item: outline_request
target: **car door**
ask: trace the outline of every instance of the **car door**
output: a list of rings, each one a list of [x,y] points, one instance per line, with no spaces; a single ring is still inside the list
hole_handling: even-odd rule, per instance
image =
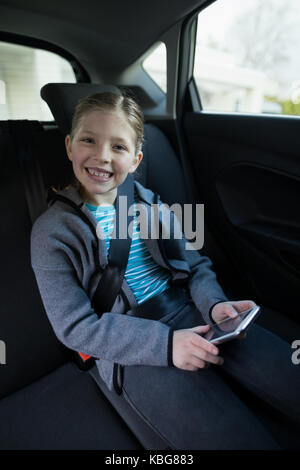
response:
[[[234,0],[230,0],[219,7],[217,2],[201,12],[187,21],[182,40],[182,51],[192,60],[182,72],[178,103],[178,114],[198,197],[205,207],[205,222],[238,274],[239,280],[249,297],[295,321],[300,323],[300,160],[299,148],[300,110],[300,92],[296,90],[298,67],[292,50],[288,53],[290,73],[289,77],[290,95],[281,97],[286,87],[276,88],[276,81],[283,82],[287,74],[280,74],[280,68],[274,66],[272,73],[268,67],[255,68],[255,63],[234,62],[231,52],[222,47],[222,36],[218,35],[219,45],[213,35],[223,24],[220,19],[231,15],[231,27],[226,29],[228,35],[234,28],[234,21],[241,21],[234,11]],[[257,3],[255,8],[244,10],[244,29],[237,28],[241,36],[247,25],[247,19],[263,31],[265,19],[265,33],[270,29],[265,10],[261,12]],[[196,40],[195,21],[198,21],[198,34],[207,32],[208,38],[206,45]],[[300,10],[299,4],[296,13],[291,10],[288,16],[294,23],[300,23]],[[249,43],[253,45],[259,37],[260,29]],[[279,0],[272,0],[274,8],[279,6]],[[273,43],[268,46],[277,48],[279,44]],[[206,58],[210,48],[213,56]],[[196,57],[192,48],[196,42]],[[252,19],[251,15],[256,15],[256,22]],[[278,56],[274,51],[273,61]]]

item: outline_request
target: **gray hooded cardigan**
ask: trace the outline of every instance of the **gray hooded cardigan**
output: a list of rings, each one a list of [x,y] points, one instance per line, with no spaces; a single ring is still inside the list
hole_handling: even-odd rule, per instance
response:
[[[111,312],[105,312],[100,319],[90,304],[102,273],[96,269],[95,258],[95,247],[98,246],[99,265],[104,269],[107,263],[105,241],[99,238],[98,244],[91,229],[77,214],[73,208],[60,201],[56,201],[34,223],[31,234],[31,262],[46,313],[57,337],[66,347],[97,358],[96,362],[99,372],[109,389],[113,389],[114,383],[113,376],[114,364],[125,366],[136,365],[169,366],[173,363],[170,354],[173,336],[173,330],[163,322],[136,317],[124,314],[127,308],[121,294],[117,297]],[[214,303],[227,300],[211,269],[211,261],[194,250],[186,250],[186,240],[183,235],[181,239],[163,240],[163,253],[158,239],[145,238],[146,246],[154,259],[159,265],[169,270],[174,282],[181,279],[187,279],[189,292],[199,311],[199,323],[211,323],[209,312]],[[78,205],[96,228],[97,220],[85,206],[81,197],[74,186],[57,192]],[[135,187],[141,203],[145,206],[149,221],[149,234],[151,206],[155,201],[153,192],[135,181]],[[128,284],[124,277],[122,289],[132,309],[138,304]],[[160,205],[161,221],[173,219],[175,214],[158,200]]]

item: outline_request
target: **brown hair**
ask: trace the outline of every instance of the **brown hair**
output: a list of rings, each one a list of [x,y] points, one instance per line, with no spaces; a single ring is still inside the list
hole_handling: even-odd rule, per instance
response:
[[[127,95],[123,94],[117,94],[109,92],[104,92],[90,95],[80,100],[76,106],[72,121],[72,125],[70,135],[72,140],[83,116],[92,111],[107,109],[115,111],[123,111],[127,117],[129,123],[135,132],[136,136],[136,153],[141,152],[144,136],[144,120],[143,115],[139,106],[134,99]]]
[[[135,148],[136,154],[142,150],[144,139],[144,119],[142,111],[136,101],[130,96],[123,91],[122,94],[118,94],[110,92],[104,92],[102,93],[91,94],[79,100],[76,106],[72,121],[70,136],[72,141],[76,132],[76,131],[79,126],[82,119],[87,113],[97,110],[109,109],[115,111],[124,111],[129,123],[135,132],[136,136],[136,141]],[[65,189],[71,186],[75,187],[80,193],[82,197],[83,194],[81,190],[82,186],[74,174],[72,182],[63,189]]]

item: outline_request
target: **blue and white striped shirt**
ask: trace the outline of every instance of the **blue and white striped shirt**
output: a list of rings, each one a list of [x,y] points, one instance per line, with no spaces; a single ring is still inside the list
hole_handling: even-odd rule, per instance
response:
[[[144,240],[140,238],[140,227],[136,217],[136,204],[140,202],[135,191],[133,225],[133,232],[128,262],[125,274],[125,278],[132,290],[138,304],[142,303],[157,294],[162,292],[170,287],[171,276],[168,271],[156,263],[150,254],[147,248]],[[114,228],[115,206],[96,206],[86,203],[87,208],[91,211],[97,221],[101,224],[101,228],[105,236],[106,248],[107,256],[109,251],[112,233]]]

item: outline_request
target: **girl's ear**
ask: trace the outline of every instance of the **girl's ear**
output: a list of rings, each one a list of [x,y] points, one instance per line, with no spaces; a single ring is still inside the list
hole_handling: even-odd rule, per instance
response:
[[[72,160],[71,140],[71,137],[69,133],[65,138],[65,144],[66,150],[69,160],[73,161]]]
[[[136,156],[134,162],[131,167],[129,171],[129,173],[133,173],[136,170],[140,163],[143,157],[143,152],[140,151]]]

